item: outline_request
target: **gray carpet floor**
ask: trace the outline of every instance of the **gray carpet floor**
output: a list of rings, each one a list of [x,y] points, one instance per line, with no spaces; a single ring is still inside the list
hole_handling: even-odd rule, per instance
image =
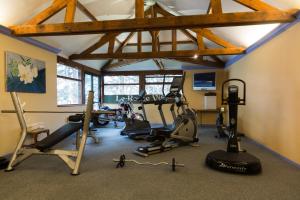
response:
[[[256,176],[247,176],[223,173],[209,169],[204,164],[205,157],[209,151],[226,148],[226,141],[214,138],[216,130],[212,128],[203,128],[199,129],[200,137],[200,147],[181,147],[165,153],[153,155],[148,158],[143,158],[131,153],[136,147],[144,144],[144,142],[135,142],[119,135],[120,129],[99,129],[98,135],[101,139],[100,144],[93,144],[92,140],[88,141],[81,167],[81,176],[70,176],[70,171],[61,160],[52,156],[33,156],[17,167],[15,171],[8,173],[0,171],[0,200],[20,199],[24,200],[31,199],[35,200],[54,199],[72,200],[79,199],[124,200],[165,200],[169,199],[176,200],[243,200],[270,200],[283,199],[295,200],[300,199],[300,169],[290,164],[244,138],[242,142],[244,148],[261,159],[263,167],[263,174]],[[140,166],[129,163],[124,169],[116,169],[112,159],[117,158],[124,153],[129,158],[151,162],[170,161],[174,156],[178,162],[186,164],[184,168],[179,168],[175,173],[167,166]],[[73,142],[71,138],[59,145],[71,147]]]

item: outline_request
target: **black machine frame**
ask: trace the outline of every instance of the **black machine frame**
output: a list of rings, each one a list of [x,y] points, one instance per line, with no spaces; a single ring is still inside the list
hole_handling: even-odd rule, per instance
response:
[[[217,150],[209,153],[206,158],[206,163],[209,167],[220,171],[232,173],[247,174],[258,174],[262,172],[262,167],[259,159],[252,155],[241,149],[240,144],[240,140],[239,136],[237,132],[238,110],[238,105],[246,105],[246,84],[244,80],[238,79],[229,79],[222,84],[222,105],[229,105],[229,133],[228,138],[227,151],[221,150]],[[236,85],[228,85],[228,97],[226,98],[224,97],[225,85],[228,83],[234,81],[239,82],[243,84],[243,94],[241,99],[239,96],[239,87]]]

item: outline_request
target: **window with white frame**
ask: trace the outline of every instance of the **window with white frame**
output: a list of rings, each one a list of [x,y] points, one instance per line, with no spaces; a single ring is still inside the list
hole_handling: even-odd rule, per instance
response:
[[[82,75],[81,70],[73,67],[58,63],[57,66],[57,105],[71,105],[82,104]]]
[[[119,99],[124,98],[129,98],[135,96],[139,94],[140,87],[139,83],[140,81],[139,76],[104,76],[104,102],[107,103],[117,103]]]
[[[94,91],[94,99],[93,101],[95,105],[96,105],[100,103],[100,80],[99,76],[94,75],[85,73],[85,77],[84,82],[85,82],[84,86],[85,92],[85,103],[87,102],[87,98],[88,98],[89,91]]]
[[[165,95],[169,93],[171,84],[175,76],[183,76],[181,75],[165,75],[165,78],[164,75],[146,75],[145,78],[145,90],[148,96],[149,95]],[[164,91],[163,93],[163,89],[164,87]]]

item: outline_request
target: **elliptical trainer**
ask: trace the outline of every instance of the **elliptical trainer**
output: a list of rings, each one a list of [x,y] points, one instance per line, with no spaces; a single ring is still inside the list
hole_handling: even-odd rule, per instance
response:
[[[184,76],[182,77],[175,77],[171,85],[169,94],[167,94],[165,102],[172,99],[175,103],[178,109],[177,115],[172,125],[172,128],[168,130],[162,129],[156,129],[153,133],[153,137],[151,140],[153,142],[146,146],[142,146],[138,147],[135,153],[142,156],[146,157],[153,154],[165,152],[177,147],[189,145],[198,142],[197,134],[198,130],[197,118],[194,110],[189,108],[188,104],[183,92]],[[179,113],[179,109],[183,110]]]
[[[245,151],[241,150],[240,143],[240,139],[237,133],[237,128],[238,106],[241,105],[246,105],[246,84],[243,80],[237,79],[229,79],[223,83],[222,88],[222,105],[229,105],[229,131],[228,140],[227,151],[221,150],[214,151],[208,154],[206,158],[206,164],[210,167],[217,170],[227,172],[233,173],[248,174],[256,174],[260,173],[262,169],[261,164],[259,159]],[[236,85],[228,85],[228,96],[226,99],[224,96],[224,89],[226,84],[233,81],[242,83],[243,87],[243,99],[239,98],[239,87]]]

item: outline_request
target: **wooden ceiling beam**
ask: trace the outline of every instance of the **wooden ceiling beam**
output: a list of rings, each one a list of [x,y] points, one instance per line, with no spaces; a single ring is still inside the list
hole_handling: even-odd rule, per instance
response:
[[[131,53],[119,53],[97,54],[89,54],[85,55],[75,54],[71,56],[70,55],[70,59],[79,60],[91,60],[112,59],[143,59],[164,58],[168,58],[187,57],[191,58],[195,55],[201,56],[220,55],[228,55],[243,54],[245,50],[246,49],[240,48],[222,48],[218,49],[214,49],[196,50],[172,51],[149,52]]]
[[[144,0],[135,0],[135,17],[138,18],[144,18]]]
[[[66,6],[65,22],[66,23],[73,23],[75,18],[75,14],[77,6],[77,0],[70,0],[68,4]]]
[[[194,44],[194,42],[189,40],[184,40],[180,41],[176,41],[177,46],[178,45],[183,44]],[[160,45],[162,46],[163,45],[172,45],[173,42],[171,41],[160,41]],[[140,44],[143,46],[151,46],[152,44],[152,42],[145,42]],[[136,46],[139,44],[137,43],[128,43],[127,46]]]
[[[195,44],[197,45],[197,38],[192,35],[189,31],[184,29],[180,29],[181,32]]]
[[[223,47],[226,48],[228,47],[231,48],[237,47],[236,46],[227,41],[213,33],[211,30],[207,29],[197,29],[192,31],[199,32],[203,35],[202,36],[218,45]]]
[[[69,0],[54,0],[52,4],[47,8],[28,21],[23,25],[36,25],[40,24],[44,22],[53,16],[66,7],[66,6],[69,2]]]
[[[172,51],[176,51],[177,49],[177,30],[172,30],[172,43],[171,41],[172,47]]]
[[[79,54],[84,55],[89,54],[101,47],[111,40],[111,39],[116,37],[116,36],[120,34],[121,33],[111,33],[107,34],[101,37],[99,41],[88,48],[81,53]]]
[[[203,38],[203,34],[201,32],[197,32],[197,41],[198,49],[200,50],[204,50],[205,48],[205,46]]]
[[[133,31],[131,34],[130,32],[126,39],[122,42],[118,48],[117,47],[116,53],[121,53],[123,49],[134,35],[135,34]],[[114,59],[110,59],[103,65],[101,70],[106,70],[110,66]]]
[[[207,9],[206,14],[210,14],[211,12],[212,7],[211,6],[211,1],[209,1],[209,4]]]
[[[162,74],[171,75],[183,74],[183,71],[181,70],[147,70],[145,71],[109,71],[103,72],[103,75],[155,75],[157,74],[164,75]]]
[[[138,32],[137,43],[137,51],[140,52],[142,51],[142,32]]]
[[[224,65],[225,67],[225,62],[217,56],[215,55],[211,55],[213,56],[210,56],[214,61]]]
[[[109,41],[108,49],[108,53],[113,53],[114,48],[115,44],[115,37],[112,37]]]
[[[118,38],[116,37],[122,33],[120,32],[114,32],[112,33],[108,33],[101,37],[99,41],[91,46],[89,47],[81,53],[80,54],[82,55],[89,54],[101,47],[107,43],[113,38],[115,38],[115,40],[119,42]],[[123,47],[124,44],[120,43],[120,47],[123,49],[124,45]],[[108,65],[113,61],[110,61],[105,64]],[[149,12],[150,9],[148,9],[144,13]],[[128,40],[127,42],[125,38],[126,44],[130,41]]]
[[[225,66],[225,64],[221,62],[205,61],[201,58],[197,59],[189,58],[174,58],[176,59],[172,59],[174,60],[182,62],[184,62],[198,65],[203,66],[218,68],[224,68]]]
[[[210,3],[212,14],[222,14],[222,7],[221,0],[210,0]]]
[[[157,4],[156,3],[153,7],[156,13],[160,13],[162,15],[166,17],[172,16],[176,16],[172,14],[162,8]],[[187,37],[192,40],[194,44],[197,44],[197,38],[194,37],[189,31],[184,29],[180,29],[181,32]]]
[[[99,70],[89,67],[85,65],[71,60],[60,56],[57,56],[57,62],[62,64],[70,66],[83,70],[84,72],[93,73],[91,74],[101,75],[101,72]]]
[[[91,22],[83,22],[54,24],[34,25],[23,25],[10,27],[13,33],[17,36],[43,36],[66,35],[88,34],[92,34],[114,32],[126,32],[147,31],[160,30],[183,29],[217,27],[239,26],[275,23],[285,23],[294,21],[296,12],[295,10],[288,12],[260,12],[262,11],[254,12],[226,13],[215,15],[216,14],[203,15],[183,16],[169,17],[147,18],[126,19],[120,20],[114,20]]]
[[[101,69],[101,71],[105,72],[111,69],[121,67],[128,65],[137,63],[145,61],[147,59],[131,59],[129,60],[123,60],[116,63],[111,63],[104,68],[103,66]]]
[[[196,38],[187,30],[181,30],[181,32],[187,36],[189,38],[197,45],[199,45],[198,41],[199,37],[198,39],[199,34],[206,38],[206,39],[210,40],[218,45],[226,48],[227,47],[237,47],[228,42],[216,35],[210,30],[205,28],[201,29],[190,29],[197,34],[197,38]],[[157,11],[158,12],[165,16],[174,16],[174,15],[165,10],[161,7],[158,5],[156,5],[155,8]]]
[[[274,11],[281,12],[281,10],[264,2],[260,0],[233,0],[236,2],[251,9],[255,11]]]
[[[83,13],[92,21],[98,21],[96,17],[82,4],[78,1],[77,2],[77,8]]]

